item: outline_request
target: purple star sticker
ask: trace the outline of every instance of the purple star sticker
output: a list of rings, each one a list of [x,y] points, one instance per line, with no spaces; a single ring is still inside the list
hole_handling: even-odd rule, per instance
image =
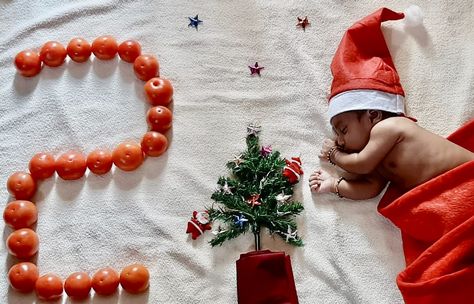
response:
[[[272,149],[271,145],[266,145],[268,146],[262,146],[260,152],[260,153],[263,157],[267,157],[270,153],[271,155]]]
[[[260,73],[261,70],[265,68],[260,66],[259,67],[258,62],[256,62],[254,66],[248,66],[250,70],[251,74],[251,75],[258,74],[258,76],[261,76]]]

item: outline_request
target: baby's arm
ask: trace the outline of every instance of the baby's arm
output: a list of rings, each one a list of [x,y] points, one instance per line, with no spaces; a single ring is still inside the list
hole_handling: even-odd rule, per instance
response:
[[[347,153],[336,148],[331,154],[330,157],[335,164],[349,172],[360,174],[368,174],[374,171],[379,164],[399,141],[401,137],[401,133],[395,125],[387,120],[380,122],[373,127],[371,131],[369,140],[366,146],[358,153]]]
[[[354,200],[361,200],[373,198],[381,192],[385,186],[387,182],[383,177],[376,173],[370,175],[366,175],[357,179],[351,180],[342,179],[339,183],[339,178],[335,178],[323,170],[317,170],[310,176],[309,185],[312,192],[321,193],[336,193],[336,185],[340,196]]]

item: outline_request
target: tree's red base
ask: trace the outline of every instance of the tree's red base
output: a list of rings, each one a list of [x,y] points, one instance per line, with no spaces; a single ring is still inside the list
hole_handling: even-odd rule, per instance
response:
[[[268,250],[262,251],[254,251],[241,255],[239,260],[236,262],[237,272],[237,282],[238,304],[261,304],[265,303],[280,304],[297,304],[298,300],[292,270],[290,257],[283,252],[272,252]]]

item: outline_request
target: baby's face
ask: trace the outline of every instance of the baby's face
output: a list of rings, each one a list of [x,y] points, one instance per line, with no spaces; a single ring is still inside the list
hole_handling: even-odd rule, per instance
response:
[[[360,152],[367,144],[370,137],[371,126],[367,111],[362,113],[350,111],[335,115],[331,120],[331,124],[336,137],[336,144],[343,150],[349,152]]]

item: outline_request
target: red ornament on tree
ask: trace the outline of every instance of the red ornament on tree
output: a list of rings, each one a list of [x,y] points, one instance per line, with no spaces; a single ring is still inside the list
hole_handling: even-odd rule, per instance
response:
[[[299,181],[300,177],[303,173],[302,167],[302,163],[299,157],[293,157],[289,160],[285,159],[286,165],[283,170],[283,175],[288,178],[288,180],[291,184],[295,184]]]

